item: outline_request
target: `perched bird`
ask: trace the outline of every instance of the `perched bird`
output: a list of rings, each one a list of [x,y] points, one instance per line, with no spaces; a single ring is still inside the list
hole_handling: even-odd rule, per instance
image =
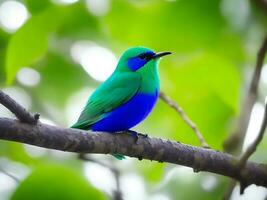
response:
[[[120,58],[116,68],[112,75],[101,85],[93,93],[88,100],[77,122],[71,127],[73,128],[96,131],[102,131],[114,133],[129,130],[146,118],[154,106],[158,98],[160,82],[159,83],[158,68],[158,62],[160,57],[170,54],[170,52],[165,52],[157,53],[145,47],[133,47],[135,48],[130,48],[124,52]],[[122,160],[125,157],[116,154],[115,157]],[[134,137],[138,137],[137,133]]]

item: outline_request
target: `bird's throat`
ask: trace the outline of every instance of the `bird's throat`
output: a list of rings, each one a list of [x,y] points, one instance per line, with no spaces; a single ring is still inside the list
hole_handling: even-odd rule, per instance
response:
[[[142,80],[141,89],[140,87],[140,92],[148,94],[151,94],[155,92],[155,91],[159,91],[160,83],[158,69],[158,63],[156,62],[151,62],[146,65],[148,66],[146,66],[141,69],[140,69],[138,73],[141,75]]]

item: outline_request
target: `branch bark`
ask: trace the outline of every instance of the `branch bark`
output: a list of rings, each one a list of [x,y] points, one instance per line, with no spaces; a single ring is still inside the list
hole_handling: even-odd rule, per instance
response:
[[[238,166],[238,159],[230,155],[209,149],[195,147],[188,145],[182,144],[178,142],[160,139],[161,138],[146,138],[140,137],[136,144],[135,139],[128,134],[111,134],[99,132],[81,131],[83,130],[61,128],[59,127],[47,125],[39,122],[37,125],[26,124],[13,119],[4,118],[0,118],[0,139],[30,144],[37,146],[64,151],[83,153],[117,154],[121,154],[140,159],[145,159],[182,165],[193,168],[194,172],[205,171],[214,173],[233,178],[241,182],[245,182],[248,184],[254,184],[267,187],[267,166],[265,165],[251,162],[247,162],[241,175]]]
[[[0,103],[10,110],[21,122],[23,122],[31,124],[36,124],[38,120],[40,115],[38,114],[33,115],[27,111],[20,105],[9,96],[6,94],[1,90],[0,91]]]

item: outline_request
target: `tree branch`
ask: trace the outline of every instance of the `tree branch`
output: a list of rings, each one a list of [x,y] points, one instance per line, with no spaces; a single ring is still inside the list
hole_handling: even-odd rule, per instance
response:
[[[20,105],[10,97],[1,90],[0,91],[0,103],[4,105],[7,108],[22,122],[28,123],[31,124],[36,124],[38,120],[40,115],[38,114],[33,115],[27,111]]]
[[[251,162],[247,162],[244,168],[244,173],[240,174],[238,166],[238,159],[234,158],[233,156],[209,149],[195,147],[177,142],[165,140],[158,138],[140,138],[136,144],[135,139],[128,134],[110,134],[106,133],[85,131],[74,129],[69,129],[52,126],[41,123],[34,125],[23,123],[13,119],[4,118],[0,118],[0,139],[30,144],[37,146],[64,151],[83,153],[117,154],[121,154],[140,159],[145,159],[182,165],[193,168],[195,172],[202,171],[210,172],[233,178],[241,182],[245,182],[249,184],[254,184],[267,187],[267,166],[265,165]]]
[[[240,151],[241,148],[243,143],[248,126],[249,121],[253,106],[255,104],[258,92],[258,86],[261,73],[267,48],[267,36],[266,36],[258,52],[256,65],[251,82],[249,88],[246,98],[243,105],[241,109],[240,117],[238,123],[238,130],[237,130],[225,141],[224,146],[225,150],[228,152]]]
[[[244,153],[240,159],[239,166],[240,168],[244,167],[245,164],[251,155],[255,152],[257,147],[263,138],[265,130],[266,130],[267,120],[267,104],[265,104],[264,116],[263,119],[261,127],[258,135],[256,139],[248,148]]]
[[[207,148],[209,148],[209,146],[202,135],[195,123],[190,119],[179,105],[168,97],[165,93],[161,92],[160,92],[159,96],[162,100],[176,111],[181,117],[186,124],[192,129],[199,141],[202,147]]]
[[[267,10],[267,4],[266,0],[250,0],[251,4],[254,4],[260,9],[264,12],[266,12]]]
[[[237,130],[233,133],[225,140],[224,144],[224,148],[226,152],[231,152],[237,154],[241,151],[242,145],[244,141],[245,136],[248,127],[249,121],[253,106],[255,104],[258,92],[258,86],[262,69],[266,52],[267,50],[267,36],[266,36],[262,43],[257,55],[257,59],[256,64],[250,85],[245,100],[243,104],[238,122]],[[224,198],[226,200],[230,199],[230,197],[234,188],[236,184],[236,181],[232,180],[231,180],[228,188],[226,191]],[[241,188],[240,192],[243,192],[243,186],[241,182]]]
[[[0,172],[1,172],[15,181],[15,182],[20,183],[20,181],[17,177],[12,174],[8,172],[4,169],[1,167],[0,168]]]
[[[242,173],[244,167],[250,156],[256,151],[257,147],[263,138],[266,129],[267,123],[267,104],[265,104],[265,107],[263,119],[259,133],[256,139],[248,148],[241,157],[239,162],[238,165]],[[247,184],[241,182],[240,191],[241,194],[243,194],[245,189],[247,186]]]

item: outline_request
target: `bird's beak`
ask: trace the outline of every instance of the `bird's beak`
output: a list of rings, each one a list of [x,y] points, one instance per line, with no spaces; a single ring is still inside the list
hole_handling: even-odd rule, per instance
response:
[[[153,57],[152,59],[156,59],[164,56],[169,55],[172,53],[170,52],[158,52],[160,53],[156,53]]]

